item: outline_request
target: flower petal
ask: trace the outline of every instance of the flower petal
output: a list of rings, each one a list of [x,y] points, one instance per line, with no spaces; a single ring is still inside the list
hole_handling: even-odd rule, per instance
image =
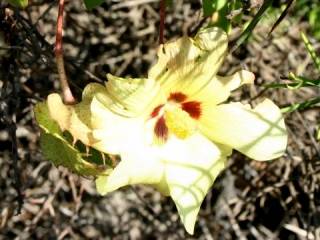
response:
[[[205,104],[208,103],[210,107],[221,103],[225,101],[229,98],[231,91],[232,91],[244,84],[252,84],[255,78],[254,74],[246,70],[242,70],[237,72],[232,75],[223,77],[217,75],[210,81],[209,81],[207,85],[199,91],[190,97],[192,100],[200,102]]]
[[[82,100],[92,100],[92,99],[95,95],[96,97],[99,96],[103,97],[103,96],[107,97],[108,93],[106,87],[103,85],[96,83],[89,83],[84,89],[82,93]]]
[[[125,186],[136,184],[158,184],[163,177],[164,172],[163,165],[155,155],[151,152],[146,149],[141,149],[139,154],[122,155],[121,161],[111,173],[111,174],[103,179],[104,183],[100,180],[96,183],[99,184],[99,192],[102,194],[106,194],[113,191]]]
[[[149,72],[149,78],[156,79],[165,88],[167,92],[181,91],[189,95],[192,95],[207,85],[210,80],[215,76],[225,56],[227,48],[227,36],[225,32],[218,28],[208,28],[199,32],[194,39],[184,37],[172,42],[167,43],[161,46],[158,52],[159,61],[153,66]]]
[[[200,134],[195,134],[184,140],[171,136],[166,143],[160,146],[152,144],[152,141],[145,141],[143,134],[139,134],[135,141],[128,144],[126,149],[122,148],[121,161],[109,176],[99,178],[96,183],[99,188],[99,192],[103,194],[113,191],[121,187],[134,184],[146,184],[154,186],[164,194],[172,197],[177,207],[180,216],[188,232],[192,234],[199,210],[202,202],[209,189],[218,175],[223,169],[225,165],[226,157],[231,154],[231,148],[223,146],[223,147],[216,145]]]
[[[73,106],[70,119],[70,124],[69,129],[67,129],[72,135],[74,139],[74,142],[78,140],[82,141],[84,144],[89,146],[93,145],[95,141],[92,136],[91,121],[90,102],[88,101],[83,101]]]
[[[149,113],[150,109],[156,105],[155,101],[161,96],[159,83],[152,79],[140,78],[122,78],[118,77],[108,74],[107,76],[109,81],[106,84],[106,88],[108,95],[113,101],[107,107],[112,111],[120,115],[128,117],[135,117],[144,114]]]
[[[164,166],[160,157],[161,148],[157,146],[152,146],[152,136],[146,137],[148,135],[152,135],[151,128],[151,124],[149,124],[143,130],[136,126],[137,131],[141,131],[132,138],[129,137],[130,140],[124,138],[118,139],[123,141],[123,145],[120,154],[121,160],[114,170],[106,180],[103,188],[100,180],[100,189],[104,189],[104,193],[108,193],[126,185],[139,184],[145,184],[154,185],[164,193],[168,192],[166,189],[166,184],[164,180]]]
[[[119,154],[122,152],[123,148],[135,141],[141,134],[142,130],[141,129],[143,125],[143,118],[127,118],[116,114],[112,112],[98,99],[94,97],[91,103],[90,110],[91,108],[91,117],[92,135],[96,142],[92,145],[97,149],[106,153],[113,154]]]
[[[209,189],[220,172],[224,169],[226,161],[226,156],[231,155],[231,148],[221,148],[210,141],[205,137],[199,134],[195,134],[185,140],[181,140],[173,137],[163,146],[161,153],[165,169],[165,176],[170,195],[176,204],[180,217],[188,233],[193,234],[194,227],[201,204]]]
[[[224,87],[225,87],[230,91],[232,91],[238,88],[244,84],[253,84],[255,77],[253,73],[246,70],[241,70],[229,76],[216,76],[217,80],[221,83],[222,83]]]
[[[229,146],[256,160],[270,160],[281,156],[285,151],[287,143],[287,134],[283,117],[278,107],[270,100],[267,99],[255,107],[257,108],[252,109],[239,103],[235,103],[225,104],[214,107],[206,108],[202,118],[200,127],[202,132],[212,140]]]

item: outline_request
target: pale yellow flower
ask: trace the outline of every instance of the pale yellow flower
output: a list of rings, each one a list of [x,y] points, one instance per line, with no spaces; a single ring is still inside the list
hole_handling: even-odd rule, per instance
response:
[[[175,203],[182,221],[188,232],[192,234],[201,203],[215,179],[225,166],[227,158],[234,148],[254,160],[271,160],[284,154],[287,142],[287,135],[283,118],[279,108],[270,100],[266,99],[254,108],[240,103],[225,103],[232,91],[244,84],[252,84],[255,76],[250,72],[243,70],[224,78],[217,74],[227,52],[227,34],[218,28],[210,28],[201,31],[193,38],[184,37],[161,46],[158,53],[158,62],[150,70],[147,78],[140,79],[120,78],[110,75],[105,87],[98,84],[89,84],[84,91],[82,103],[74,108],[67,110],[68,114],[62,120],[55,116],[61,127],[72,131],[74,137],[103,152],[120,155],[121,160],[109,176],[97,178],[97,189],[103,194],[110,192],[127,185],[136,184],[151,184],[165,194],[171,196]],[[74,109],[84,109],[80,115],[76,114]],[[74,119],[65,124],[71,115]],[[72,124],[79,121],[85,124]],[[78,129],[72,126],[83,126]]]

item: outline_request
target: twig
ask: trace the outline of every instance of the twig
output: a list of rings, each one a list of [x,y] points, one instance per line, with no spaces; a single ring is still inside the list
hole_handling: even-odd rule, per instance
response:
[[[67,78],[64,65],[63,53],[62,42],[63,17],[64,5],[64,0],[59,0],[59,8],[57,21],[56,36],[55,51],[56,61],[59,78],[61,85],[63,98],[65,103],[68,104],[74,104],[75,100],[70,89]]]
[[[17,130],[17,117],[20,107],[20,95],[21,97],[20,87],[18,79],[18,67],[15,59],[17,59],[19,51],[13,49],[8,60],[3,66],[5,70],[6,66],[9,69],[7,77],[5,80],[3,85],[4,93],[8,94],[9,98],[6,99],[6,103],[3,105],[4,109],[1,109],[2,115],[0,118],[0,123],[2,120],[6,124],[11,140],[12,163],[14,179],[14,187],[17,193],[17,198],[18,206],[16,214],[20,214],[24,201],[24,197],[21,189],[22,189],[21,177],[20,176],[19,161],[18,146],[16,130]],[[15,45],[17,44],[16,39],[11,39],[12,44]],[[13,27],[9,29],[14,32],[18,29]],[[9,110],[12,106],[12,115]],[[10,84],[12,89],[10,92]]]
[[[52,204],[52,203],[60,189],[63,187],[64,182],[64,178],[67,174],[66,170],[65,170],[61,173],[61,177],[59,180],[55,185],[51,193],[47,198],[43,204],[41,209],[32,220],[31,224],[30,224],[27,229],[29,230],[28,228],[32,228],[36,227],[38,222],[47,211],[54,211]]]
[[[302,124],[305,129],[307,134],[309,135],[309,139],[310,139],[312,144],[313,144],[315,150],[316,150],[318,157],[320,157],[320,148],[309,125],[308,125],[306,121],[298,111],[295,112],[295,113],[299,120]]]
[[[311,240],[315,239],[314,235],[313,234],[309,232],[309,234],[306,230],[299,228],[299,227],[292,224],[285,224],[284,227],[286,229],[289,231],[290,231],[304,238],[307,238]]]
[[[10,126],[9,129],[10,134],[12,143],[12,150],[14,177],[15,181],[14,182],[14,186],[17,193],[17,197],[18,205],[17,214],[20,214],[23,205],[24,199],[21,190],[20,169],[19,171],[18,162],[19,159],[18,152],[16,131],[17,129],[15,120],[13,121],[12,121]]]
[[[291,6],[294,1],[295,0],[289,0],[285,9],[281,14],[279,18],[277,20],[272,27],[269,33],[268,32],[268,37],[270,37],[272,33],[275,29],[283,20],[288,14],[289,10]]]
[[[231,209],[226,199],[223,196],[223,201],[224,209],[227,213],[229,220],[234,232],[237,237],[237,239],[241,240],[245,240],[246,238],[243,232],[242,232],[240,227]]]
[[[14,187],[17,193],[17,198],[18,206],[17,213],[15,213],[20,215],[24,200],[21,190],[21,187],[20,170],[18,166],[19,155],[18,154],[17,138],[16,131],[17,130],[16,123],[16,116],[18,108],[18,104],[19,98],[17,94],[17,88],[16,83],[17,82],[13,81],[12,92],[13,95],[11,99],[14,105],[15,112],[13,115],[11,120],[9,120],[8,127],[9,133],[11,138],[12,150],[12,163],[14,174]],[[12,70],[10,75],[14,78],[15,78],[14,73],[15,75],[16,70]],[[11,65],[12,69],[16,67]]]
[[[136,0],[132,1],[119,1],[119,3],[115,4],[111,7],[111,10],[118,10],[122,8],[128,8],[135,7],[140,5],[150,3],[157,2],[160,0]]]
[[[49,13],[52,8],[53,8],[56,3],[54,0],[52,3],[50,3],[46,10],[38,17],[34,24],[34,26],[37,26],[40,21],[41,20],[45,17],[47,13]]]
[[[206,221],[202,218],[199,220],[199,224],[201,227],[205,236],[205,239],[208,240],[214,240],[214,239],[207,225]]]
[[[159,35],[159,44],[163,44],[164,42],[164,37],[165,21],[165,17],[166,11],[165,13],[166,4],[165,0],[161,0],[160,3],[160,13],[159,11],[160,18]]]
[[[239,37],[230,50],[230,53],[232,53],[241,45],[250,37],[254,29],[258,23],[261,19],[264,14],[269,8],[273,2],[273,0],[265,0],[257,13],[246,28],[244,30]]]
[[[11,148],[12,164],[13,174],[14,180],[13,185],[17,193],[16,199],[18,203],[18,206],[16,214],[20,214],[23,204],[24,200],[21,188],[20,170],[18,164],[19,159],[18,150],[17,137],[16,132],[17,128],[16,123],[16,117],[18,112],[20,99],[19,96],[20,89],[16,82],[16,76],[17,72],[16,70],[17,66],[13,63],[9,63],[9,70],[8,79],[4,80],[3,91],[3,96],[1,95],[1,101],[3,101],[2,107],[0,105],[0,110],[2,114],[0,117],[0,122],[5,124],[11,139]],[[11,115],[8,111],[11,106],[14,112]],[[15,54],[10,57],[14,58]],[[10,62],[14,62],[11,58]],[[12,89],[10,92],[10,84]],[[12,82],[12,85],[8,82]]]
[[[163,221],[162,216],[159,215],[148,202],[147,203],[144,199],[138,192],[135,188],[131,186],[130,188],[132,192],[136,195],[137,199],[146,206],[146,208],[150,215],[148,215],[152,218],[150,220],[154,221],[157,225],[158,222],[160,222],[164,223],[166,227],[169,232],[175,232],[179,239],[184,239],[184,236],[182,236],[181,232],[175,230],[176,226],[172,223],[168,223],[167,221]],[[164,212],[161,213],[164,214]]]

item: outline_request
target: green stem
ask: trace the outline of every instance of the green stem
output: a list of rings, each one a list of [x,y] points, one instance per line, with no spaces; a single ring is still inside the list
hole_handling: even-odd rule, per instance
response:
[[[317,68],[320,73],[320,57],[318,56],[317,55],[315,50],[309,40],[303,32],[301,32],[301,37],[311,57],[312,57],[313,61]]]
[[[320,97],[317,97],[310,100],[305,101],[305,102],[293,104],[287,107],[281,108],[281,111],[284,113],[290,113],[297,110],[304,110],[311,107],[314,107],[315,105],[320,103]]]

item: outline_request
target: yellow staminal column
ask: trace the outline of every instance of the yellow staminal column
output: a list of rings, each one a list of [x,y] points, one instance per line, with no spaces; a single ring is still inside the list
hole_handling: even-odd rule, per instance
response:
[[[184,139],[190,136],[194,132],[196,128],[196,124],[195,120],[192,119],[187,112],[178,107],[174,107],[170,109],[165,111],[164,116],[166,124],[169,130],[169,133],[173,133],[176,136],[181,139]]]

